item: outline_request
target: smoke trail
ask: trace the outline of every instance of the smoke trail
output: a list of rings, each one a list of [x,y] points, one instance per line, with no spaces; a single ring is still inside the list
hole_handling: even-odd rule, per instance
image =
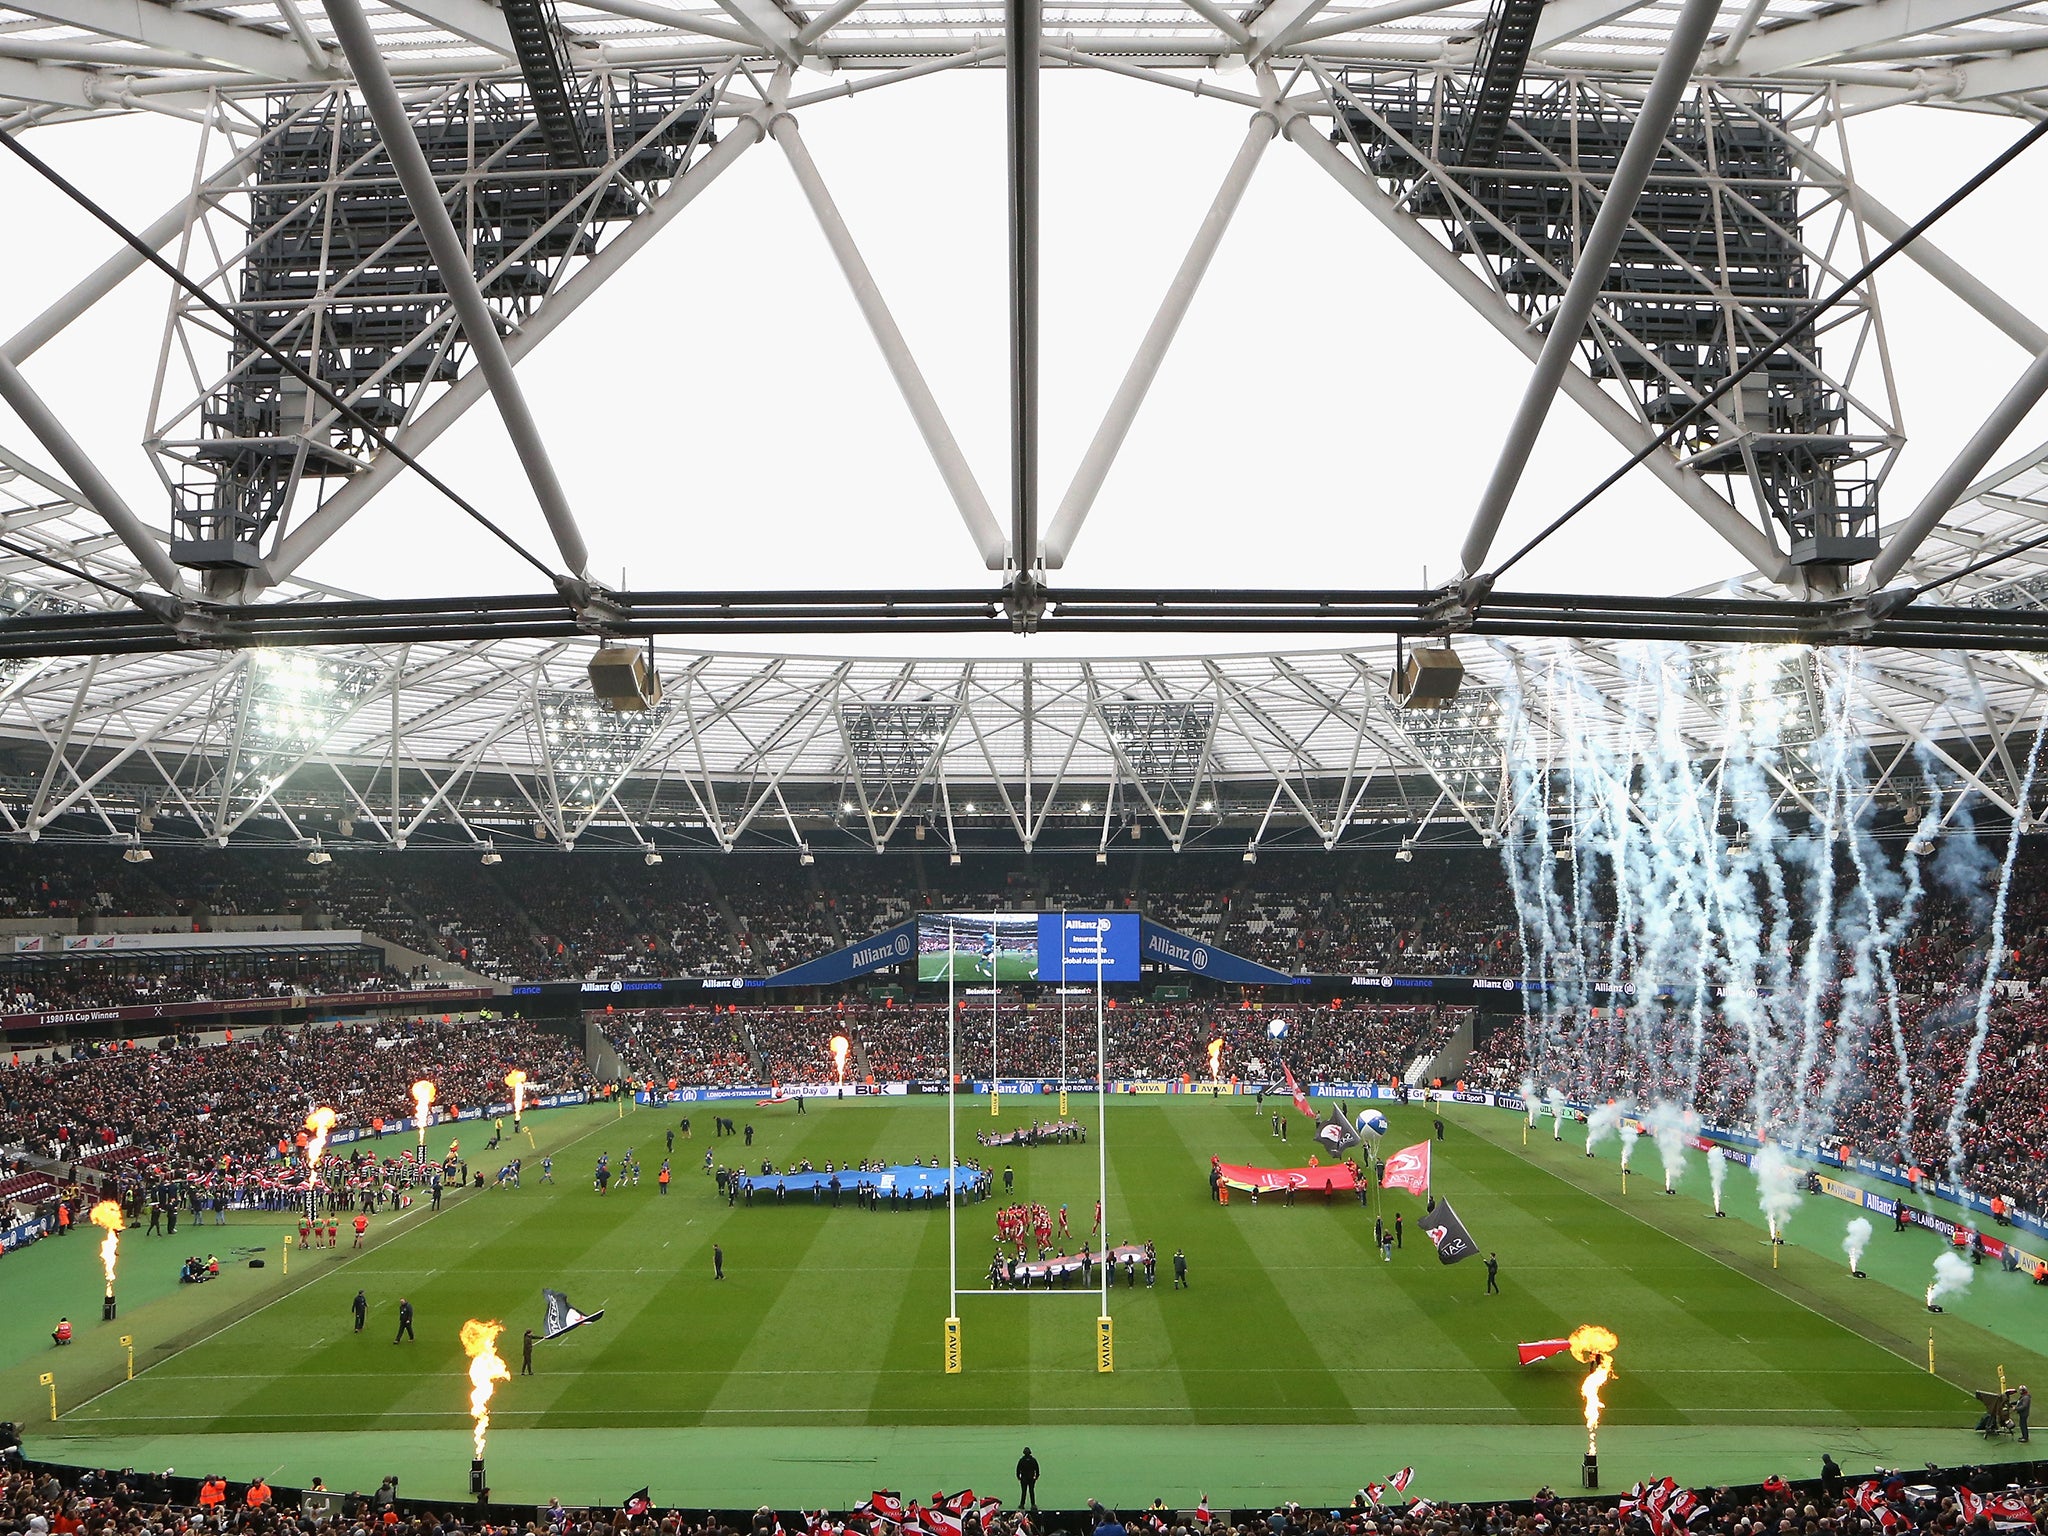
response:
[[[1547,1089],[1547,1098],[1553,1122],[1553,1140],[1561,1140],[1561,1127],[1565,1104],[1565,1097],[1555,1086]]]
[[[1527,1123],[1530,1128],[1535,1127],[1540,1111],[1540,1102],[1534,1079],[1526,1076],[1520,1081],[1519,1092],[1527,1118]]]
[[[1706,1154],[1706,1158],[1715,1210],[1719,1213],[1723,1210],[1722,1197],[1727,1171],[1727,1158],[1724,1149],[1717,1144],[1710,1147]]]
[[[1618,1129],[1624,1111],[1618,1102],[1609,1101],[1595,1106],[1588,1115],[1585,1148],[1587,1156],[1592,1156],[1595,1147]]]
[[[1973,1268],[1968,1262],[1953,1252],[1945,1251],[1936,1256],[1934,1263],[1934,1280],[1925,1293],[1926,1304],[1931,1308],[1947,1297],[1965,1291],[1973,1280]]]
[[[1851,1272],[1860,1272],[1862,1258],[1871,1240],[1873,1232],[1872,1224],[1867,1218],[1859,1216],[1848,1221],[1843,1247]]]
[[[1775,1144],[1765,1144],[1753,1158],[1752,1169],[1757,1179],[1759,1206],[1766,1216],[1773,1238],[1781,1237],[1791,1214],[1804,1201],[1797,1189],[1798,1171]]]
[[[1651,1108],[1647,1117],[1647,1123],[1658,1150],[1664,1173],[1664,1187],[1670,1191],[1685,1169],[1685,1153],[1689,1141],[1698,1135],[1699,1116],[1691,1109],[1681,1110],[1667,1102],[1659,1102]]]
[[[2047,725],[2036,729],[2016,800],[1994,906],[1985,966],[1977,1000],[1974,1032],[1946,1128],[1951,1149],[1948,1169],[1951,1183],[1962,1184],[1965,1153],[1961,1132],[1979,1075],[1982,1053],[1989,1032],[1991,1007],[2005,955],[2005,928],[2012,876],[2028,814],[2032,786]]]
[[[1620,1147],[1619,1165],[1624,1172],[1628,1169],[1632,1153],[1640,1134],[1634,1126],[1624,1124],[1621,1128],[1619,1137]]]

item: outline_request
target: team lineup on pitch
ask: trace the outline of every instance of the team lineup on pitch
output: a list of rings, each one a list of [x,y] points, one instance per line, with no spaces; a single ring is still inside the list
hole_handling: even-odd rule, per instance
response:
[[[54,1433],[97,1444],[287,1434],[316,1448],[322,1436],[461,1430],[464,1320],[501,1319],[512,1344],[540,1325],[543,1288],[604,1319],[537,1347],[532,1374],[501,1385],[490,1408],[496,1432],[769,1431],[948,1439],[1012,1424],[1107,1439],[1175,1426],[1245,1434],[1244,1458],[1278,1434],[1397,1434],[1426,1477],[1445,1440],[1468,1453],[1497,1431],[1545,1442],[1568,1470],[1582,1443],[1577,1367],[1518,1363],[1516,1346],[1598,1322],[1622,1341],[1606,1396],[1609,1455],[1625,1455],[1631,1433],[1665,1427],[1706,1434],[1760,1425],[1925,1444],[1922,1460],[1953,1453],[1974,1409],[1968,1390],[2002,1365],[2018,1379],[2048,1371],[1994,1274],[1942,1319],[1938,1374],[1920,1357],[1928,1319],[1915,1290],[1937,1242],[1921,1232],[1879,1238],[1860,1287],[1828,1253],[1840,1240],[1818,1210],[1791,1222],[1783,1265],[1731,1184],[1732,1221],[1712,1222],[1700,1173],[1667,1201],[1647,1178],[1624,1198],[1606,1163],[1540,1134],[1524,1148],[1517,1116],[1453,1108],[1432,1165],[1430,1196],[1453,1202],[1481,1249],[1499,1253],[1499,1295],[1477,1265],[1443,1266],[1420,1232],[1428,1196],[1382,1191],[1378,1211],[1349,1192],[1223,1205],[1211,1198],[1210,1163],[1298,1167],[1317,1144],[1298,1121],[1288,1143],[1272,1134],[1277,1098],[1112,1097],[1100,1124],[1092,1095],[1074,1097],[1072,1135],[986,1147],[963,1133],[959,1152],[987,1169],[990,1194],[958,1207],[817,1193],[743,1202],[717,1172],[942,1165],[947,1134],[942,1100],[868,1098],[745,1107],[734,1115],[755,1133],[713,1137],[703,1104],[536,1114],[524,1188],[488,1188],[374,1223],[369,1248],[289,1255],[289,1281],[228,1271],[217,1326],[148,1352],[146,1368],[66,1411]],[[985,1291],[1002,1213],[1026,1204],[1077,1217],[1062,1249],[1151,1244],[1165,1284],[1147,1285],[1141,1259],[1104,1291],[1052,1278]],[[1013,1130],[1053,1119],[1047,1096],[959,1101],[960,1124]],[[595,1194],[595,1160],[623,1163],[629,1147],[642,1167],[673,1166],[672,1199],[649,1177]],[[493,1480],[512,1497],[546,1497],[558,1473],[519,1454]],[[949,1271],[960,1273],[961,1373],[939,1368]],[[1431,1138],[1432,1111],[1390,1106],[1389,1147]],[[1114,1318],[1114,1371],[1096,1369],[1097,1310]],[[1401,1245],[1382,1258],[1374,1216],[1401,1217]],[[1091,1233],[1099,1149],[1106,1148],[1104,1231]],[[163,1265],[169,1250],[131,1241],[127,1266]],[[400,1298],[412,1305],[417,1339],[392,1346]],[[147,1338],[153,1303],[142,1301],[120,1325]],[[44,1245],[10,1264],[5,1284],[46,1256]],[[359,1289],[371,1316],[359,1335],[349,1315]],[[1184,1253],[1190,1284],[1171,1284],[1174,1252]],[[545,1155],[557,1182],[531,1177]],[[1359,1466],[1353,1484],[1393,1469]],[[1032,1232],[1030,1263],[1050,1260]]]

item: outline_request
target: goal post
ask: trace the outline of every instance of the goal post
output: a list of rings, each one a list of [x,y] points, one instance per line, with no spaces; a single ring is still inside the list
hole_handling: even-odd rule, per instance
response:
[[[948,922],[946,972],[948,1207],[948,1304],[943,1323],[943,1367],[946,1374],[964,1373],[961,1301],[987,1297],[1050,1298],[1058,1294],[1091,1298],[1096,1304],[1089,1342],[1099,1372],[1113,1371],[1112,1275],[1107,1256],[1111,1247],[1106,1142],[1108,1088],[1106,1037],[1106,981],[1103,956],[1096,954],[1094,996],[1096,1051],[1095,1086],[1097,1169],[1096,1200],[1102,1214],[1097,1240],[1101,1257],[1094,1284],[1079,1291],[962,1288],[959,1266],[960,1184],[959,1101],[978,1098],[960,1072],[960,1025],[963,1009],[957,986],[957,929]],[[999,1116],[1000,1055],[999,1051],[1000,1005],[999,964],[990,964],[990,1115]],[[1059,1115],[1068,1115],[1067,998],[1062,984],[1060,1012]],[[988,1186],[993,1201],[996,1187],[991,1176]]]

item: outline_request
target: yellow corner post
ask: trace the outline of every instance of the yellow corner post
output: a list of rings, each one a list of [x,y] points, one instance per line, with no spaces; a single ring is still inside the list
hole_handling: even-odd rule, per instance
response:
[[[1096,1339],[1097,1367],[1099,1373],[1109,1373],[1114,1371],[1113,1322],[1111,1316],[1103,1315],[1097,1318],[1097,1335]]]
[[[50,1391],[50,1416],[53,1423],[58,1417],[57,1392],[54,1373],[46,1372],[40,1374],[40,1383],[48,1387]]]
[[[956,1315],[945,1319],[944,1332],[944,1374],[957,1374],[961,1373],[961,1339],[960,1320]]]
[[[127,1379],[132,1381],[134,1377],[133,1356],[133,1340],[132,1335],[121,1335],[118,1342],[127,1351]]]

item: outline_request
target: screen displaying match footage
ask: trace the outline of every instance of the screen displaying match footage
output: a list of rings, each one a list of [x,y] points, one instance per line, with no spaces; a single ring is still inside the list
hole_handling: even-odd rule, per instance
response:
[[[922,982],[945,981],[949,975],[958,983],[1021,983],[1037,979],[1039,963],[1039,918],[1037,913],[923,914],[918,917],[918,979]]]

